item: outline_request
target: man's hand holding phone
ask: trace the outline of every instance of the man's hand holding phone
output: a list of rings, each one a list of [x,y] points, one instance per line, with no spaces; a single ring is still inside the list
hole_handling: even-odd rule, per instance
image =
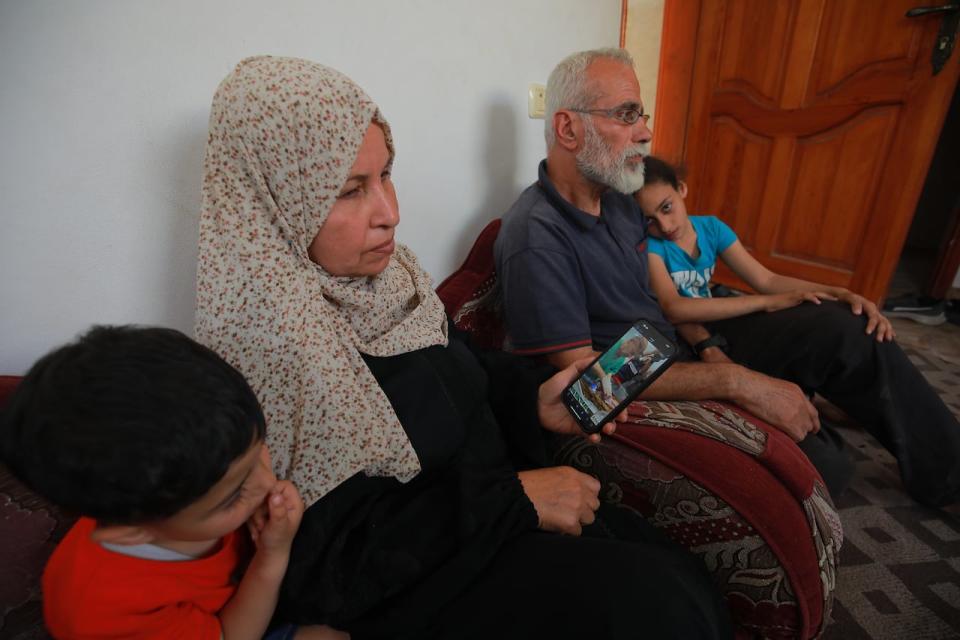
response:
[[[562,391],[581,375],[590,365],[594,360],[595,356],[586,356],[565,368],[543,383],[539,388],[538,403],[538,415],[542,426],[548,430],[561,434],[574,435],[586,435],[565,405],[561,398]],[[609,422],[603,426],[601,432],[608,435],[614,433],[616,428],[616,422],[625,422],[627,418],[627,412],[626,408],[615,417],[615,422]],[[594,433],[587,436],[590,441],[595,443],[600,441],[601,433]]]
[[[581,430],[588,434],[607,432],[607,425],[617,420],[623,421],[623,415],[630,403],[674,362],[678,352],[675,344],[647,321],[641,319],[628,329],[620,338],[588,364],[574,363],[580,372],[560,394],[560,400]]]

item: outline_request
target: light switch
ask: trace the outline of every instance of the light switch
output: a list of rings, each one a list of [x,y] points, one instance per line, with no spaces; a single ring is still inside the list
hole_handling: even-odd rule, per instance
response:
[[[530,83],[528,93],[528,118],[543,119],[545,114],[545,86],[537,83]]]

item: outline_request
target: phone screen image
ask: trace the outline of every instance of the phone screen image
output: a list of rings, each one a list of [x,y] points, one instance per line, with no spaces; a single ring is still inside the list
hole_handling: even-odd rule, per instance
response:
[[[671,364],[676,353],[676,346],[646,322],[640,321],[633,326],[607,350],[596,359],[563,393],[564,402],[584,430],[591,433],[599,431],[603,424],[609,421]]]

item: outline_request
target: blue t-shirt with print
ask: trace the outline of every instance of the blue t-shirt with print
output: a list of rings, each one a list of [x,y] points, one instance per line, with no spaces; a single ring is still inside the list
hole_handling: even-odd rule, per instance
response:
[[[648,242],[649,252],[657,254],[662,258],[671,277],[680,295],[687,297],[710,297],[709,284],[716,266],[717,257],[738,239],[729,226],[714,216],[690,216],[689,218],[697,235],[697,242],[700,254],[696,261],[674,242],[650,236]]]

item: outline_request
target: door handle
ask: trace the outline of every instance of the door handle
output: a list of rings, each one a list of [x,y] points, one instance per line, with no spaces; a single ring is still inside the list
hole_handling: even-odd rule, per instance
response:
[[[916,7],[907,11],[905,16],[911,18],[934,14],[943,14],[943,18],[936,42],[933,48],[931,59],[933,70],[933,75],[937,75],[950,57],[954,47],[957,31],[960,24],[960,4],[952,3],[939,6],[932,6]]]
[[[910,18],[923,16],[928,14],[954,12],[960,10],[960,4],[948,4],[940,6],[934,6],[916,7],[911,9],[906,12],[905,16]]]

